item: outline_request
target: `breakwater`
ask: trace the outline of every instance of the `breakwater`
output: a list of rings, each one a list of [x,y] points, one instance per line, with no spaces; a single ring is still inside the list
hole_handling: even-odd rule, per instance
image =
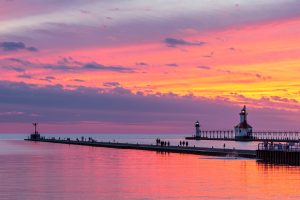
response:
[[[155,145],[126,143],[110,142],[100,142],[92,140],[93,141],[82,141],[67,139],[56,139],[52,138],[50,139],[42,138],[40,139],[25,139],[26,141],[39,142],[53,143],[73,145],[78,145],[98,147],[112,148],[123,149],[128,149],[141,150],[161,152],[177,153],[190,154],[202,155],[215,156],[227,156],[231,157],[252,158],[256,158],[256,152],[253,150],[248,150],[217,148],[194,147],[172,146],[165,146]]]

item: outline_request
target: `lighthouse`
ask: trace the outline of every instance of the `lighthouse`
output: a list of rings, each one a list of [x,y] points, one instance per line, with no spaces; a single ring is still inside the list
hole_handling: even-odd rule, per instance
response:
[[[32,124],[34,127],[34,133],[31,134],[30,137],[31,140],[40,140],[41,138],[39,132],[37,130],[38,123],[34,123]]]
[[[240,123],[234,127],[235,131],[235,139],[238,140],[248,140],[252,138],[252,128],[248,123],[247,121],[247,117],[248,113],[247,114],[246,106],[244,106],[240,113]]]
[[[199,121],[196,121],[195,124],[195,130],[196,132],[195,137],[200,139],[201,135],[200,125]]]

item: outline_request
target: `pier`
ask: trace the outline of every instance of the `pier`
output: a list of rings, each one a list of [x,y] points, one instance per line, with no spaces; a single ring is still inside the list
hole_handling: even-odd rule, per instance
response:
[[[185,139],[208,140],[218,140],[241,141],[265,141],[259,144],[257,150],[226,149],[224,143],[224,148],[189,147],[187,142],[183,141],[183,146],[180,140],[180,145],[171,147],[170,142],[160,141],[157,137],[156,141],[156,145],[112,142],[100,142],[90,137],[87,139],[81,136],[81,140],[77,139],[73,140],[69,138],[65,139],[57,138],[53,137],[49,138],[42,137],[37,130],[37,123],[33,123],[34,127],[34,132],[25,141],[52,143],[72,145],[77,145],[97,147],[123,149],[128,149],[152,151],[160,152],[190,154],[214,156],[220,156],[236,158],[239,157],[257,159],[263,162],[275,164],[300,165],[300,151],[299,132],[252,132],[252,127],[246,122],[246,108],[244,107],[241,113],[241,122],[235,127],[235,131],[226,130],[224,131],[220,130],[214,131],[201,131],[199,122],[195,122],[196,134],[192,137],[188,137]],[[285,142],[284,144],[278,143],[274,143],[274,141],[279,142]]]
[[[191,140],[214,140],[237,141],[259,141],[280,142],[298,142],[300,139],[300,131],[273,131],[269,130],[263,131],[253,131],[252,125],[249,125],[247,118],[248,112],[247,114],[246,106],[244,106],[240,113],[240,123],[235,126],[233,130],[201,130],[199,121],[195,122],[195,135],[188,137],[184,139]]]
[[[42,137],[39,139],[35,139],[29,138],[24,140],[28,141],[37,142],[55,143],[60,144],[77,145],[97,147],[113,148],[120,149],[130,149],[141,150],[161,152],[177,153],[190,154],[202,155],[215,156],[228,156],[232,157],[251,158],[256,158],[256,152],[253,150],[243,150],[233,149],[211,148],[198,147],[168,146],[153,145],[145,144],[122,143],[112,142],[99,142],[95,140],[81,141],[77,140],[65,139],[59,139],[51,138],[47,139]]]
[[[289,143],[283,144],[279,144],[269,143],[265,142],[258,145],[258,148],[256,154],[257,154],[257,158],[263,162],[274,164],[279,164],[296,165],[300,165],[300,145],[299,143],[293,144],[287,144]]]

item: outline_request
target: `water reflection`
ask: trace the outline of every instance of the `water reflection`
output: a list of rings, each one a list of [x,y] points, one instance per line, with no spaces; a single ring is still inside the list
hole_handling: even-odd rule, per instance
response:
[[[254,160],[248,159],[231,159],[169,153],[160,153],[144,151],[112,149],[80,146],[40,143],[19,141],[0,141],[0,151],[0,199],[296,199],[300,198],[297,191],[300,181],[300,167],[277,166],[258,163]]]

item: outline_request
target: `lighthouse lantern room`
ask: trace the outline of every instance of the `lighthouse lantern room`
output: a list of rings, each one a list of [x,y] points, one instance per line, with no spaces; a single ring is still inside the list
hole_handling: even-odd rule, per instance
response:
[[[196,121],[195,124],[195,137],[197,138],[201,138],[201,134],[200,125],[199,121]]]

